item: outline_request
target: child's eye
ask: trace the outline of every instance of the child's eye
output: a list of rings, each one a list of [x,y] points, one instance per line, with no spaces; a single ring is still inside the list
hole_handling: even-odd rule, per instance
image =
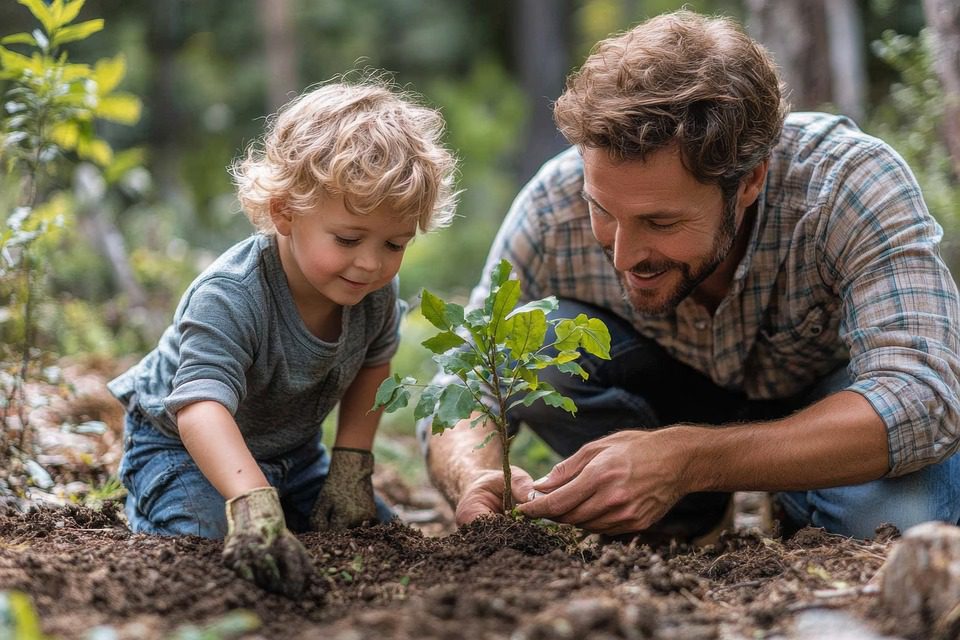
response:
[[[404,251],[407,245],[401,245],[393,242],[387,241],[386,244],[387,248],[392,251],[399,252]]]
[[[351,238],[347,238],[339,236],[335,236],[335,240],[338,245],[349,247],[354,246],[359,243],[359,239]]]

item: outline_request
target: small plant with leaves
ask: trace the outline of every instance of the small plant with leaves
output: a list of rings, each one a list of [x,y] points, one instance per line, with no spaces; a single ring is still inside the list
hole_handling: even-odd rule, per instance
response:
[[[508,410],[519,404],[529,406],[539,401],[575,414],[576,408],[573,400],[561,394],[550,384],[539,380],[538,373],[549,367],[586,379],[589,375],[577,361],[581,350],[603,359],[609,359],[610,333],[601,320],[581,314],[575,318],[550,319],[546,316],[559,306],[554,296],[517,306],[522,294],[520,281],[509,277],[513,266],[504,259],[491,272],[491,286],[483,307],[466,312],[462,306],[448,302],[424,289],[421,296],[421,313],[440,333],[422,342],[444,373],[455,378],[452,384],[433,383],[421,386],[416,379],[396,374],[383,382],[378,390],[374,408],[384,407],[387,413],[408,406],[412,390],[421,392],[414,413],[414,419],[431,418],[433,433],[439,433],[478,413],[469,426],[489,421],[496,427],[479,446],[483,446],[496,436],[501,446],[501,460],[504,477],[503,509],[506,514],[515,508],[511,491],[510,443],[506,417]],[[545,343],[550,325],[555,339]]]
[[[59,172],[73,165],[76,158],[89,160],[105,168],[114,161],[112,147],[97,135],[95,127],[99,119],[133,125],[140,117],[141,103],[137,97],[116,90],[127,70],[123,55],[99,60],[94,65],[70,63],[63,45],[85,39],[103,28],[103,19],[75,22],[86,0],[19,0],[37,19],[39,27],[28,33],[17,33],[0,37],[0,79],[6,86],[0,118],[0,157],[10,190],[17,191],[11,212],[3,217],[0,227],[0,284],[6,298],[0,306],[0,316],[7,318],[3,341],[20,344],[19,364],[14,393],[21,425],[20,450],[24,448],[27,429],[23,388],[31,361],[36,357],[34,341],[40,277],[45,265],[43,250],[50,251],[60,231],[72,221],[73,213],[67,191],[58,185]],[[0,400],[0,417],[4,418],[12,398],[6,392]],[[10,47],[25,48],[24,54]]]

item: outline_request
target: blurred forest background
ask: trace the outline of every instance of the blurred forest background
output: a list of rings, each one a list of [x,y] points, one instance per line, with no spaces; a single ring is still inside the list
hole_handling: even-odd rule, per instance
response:
[[[252,231],[238,207],[225,168],[263,131],[264,117],[305,88],[352,69],[379,67],[441,109],[448,124],[448,142],[461,158],[459,217],[451,228],[417,240],[407,254],[401,275],[404,296],[413,301],[422,286],[452,298],[464,298],[478,277],[489,244],[515,193],[543,161],[564,147],[551,119],[551,104],[561,91],[565,75],[582,61],[595,41],[651,16],[681,7],[734,16],[773,51],[788,84],[795,110],[818,109],[849,114],[864,129],[887,140],[909,161],[921,183],[930,209],[945,228],[944,257],[960,274],[960,3],[954,0],[721,0],[684,3],[662,0],[233,0],[87,0],[74,23],[105,19],[102,30],[89,26],[59,37],[71,63],[95,65],[81,84],[101,102],[90,112],[70,111],[78,126],[58,130],[52,144],[36,146],[44,120],[29,120],[30,102],[20,90],[24,62],[9,52],[32,55],[44,38],[13,38],[3,42],[2,172],[0,179],[0,333],[2,337],[0,401],[8,432],[25,378],[48,376],[63,358],[129,363],[153,347],[187,284],[217,254]],[[416,314],[410,314],[396,371],[423,374],[431,369]],[[37,30],[37,1],[0,0],[0,36]],[[390,416],[396,430],[412,432],[409,415]]]

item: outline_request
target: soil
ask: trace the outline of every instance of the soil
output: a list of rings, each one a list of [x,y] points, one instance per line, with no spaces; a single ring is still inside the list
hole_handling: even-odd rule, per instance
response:
[[[46,637],[89,640],[286,639],[310,637],[355,640],[367,638],[516,640],[587,639],[730,640],[761,638],[837,638],[875,640],[880,633],[894,634],[898,626],[878,605],[877,573],[888,553],[895,530],[880,530],[875,540],[859,542],[807,528],[785,538],[743,516],[713,544],[700,547],[674,545],[655,548],[641,543],[584,538],[575,530],[500,517],[484,519],[455,531],[449,509],[425,481],[412,484],[379,460],[374,485],[403,521],[343,532],[300,535],[314,559],[316,577],[304,597],[294,600],[268,593],[240,579],[221,564],[222,542],[193,537],[167,538],[130,534],[121,512],[122,488],[108,482],[118,463],[122,413],[102,384],[114,372],[86,367],[63,369],[56,382],[30,385],[29,439],[24,437],[15,416],[7,412],[5,439],[32,455],[9,456],[0,466],[0,638],[40,640],[40,636],[23,631],[35,615]],[[817,627],[807,636],[797,631],[799,618],[822,612],[843,614],[832,630]],[[25,610],[12,604],[17,591],[30,598]]]
[[[677,545],[655,549],[642,544],[575,540],[574,531],[501,517],[483,519],[443,537],[430,537],[400,522],[343,532],[300,536],[313,557],[317,577],[299,601],[267,593],[235,577],[220,561],[222,543],[194,537],[168,538],[129,534],[117,504],[108,502],[99,511],[83,507],[39,508],[0,516],[0,588],[29,594],[46,633],[57,638],[90,638],[90,629],[108,624],[111,638],[171,638],[188,625],[223,624],[225,613],[240,609],[254,613],[260,627],[234,636],[226,632],[210,637],[283,638],[501,638],[535,640],[558,638],[693,639],[785,637],[797,612],[820,607],[844,609],[882,631],[894,627],[877,609],[871,581],[886,557],[889,531],[873,541],[856,541],[805,528],[787,540],[745,531],[723,533],[717,543],[696,549]]]

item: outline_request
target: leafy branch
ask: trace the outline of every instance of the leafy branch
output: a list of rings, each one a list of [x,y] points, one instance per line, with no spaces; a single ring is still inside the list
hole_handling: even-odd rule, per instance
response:
[[[488,420],[496,427],[479,446],[485,446],[494,436],[499,438],[504,479],[503,510],[508,513],[514,506],[511,490],[510,444],[506,416],[510,409],[520,404],[528,407],[538,400],[573,414],[577,411],[573,400],[561,394],[550,384],[539,380],[538,372],[550,367],[587,380],[588,374],[577,362],[581,350],[600,358],[609,359],[610,337],[608,329],[601,320],[581,314],[572,319],[548,319],[548,314],[557,309],[557,300],[553,296],[516,307],[522,297],[520,281],[509,277],[513,266],[503,259],[491,272],[491,287],[482,307],[468,312],[461,306],[447,301],[424,289],[421,296],[421,314],[441,332],[422,342],[444,373],[458,381],[448,384],[438,382],[422,385],[414,378],[396,374],[382,383],[376,396],[375,407],[391,412],[409,405],[412,390],[420,390],[419,400],[414,410],[414,419],[432,418],[432,432],[439,433],[478,413],[470,427]],[[548,327],[553,327],[554,341],[546,343]]]
[[[44,266],[37,245],[52,243],[58,232],[70,221],[69,200],[42,180],[54,175],[70,152],[104,167],[110,164],[114,155],[108,143],[96,135],[95,123],[102,119],[131,125],[140,119],[141,103],[135,96],[115,91],[127,69],[122,55],[97,61],[94,65],[70,63],[62,46],[82,40],[103,29],[103,19],[75,22],[86,0],[19,0],[39,22],[39,27],[28,33],[17,33],[0,38],[0,80],[8,81],[10,86],[3,98],[3,116],[0,122],[0,160],[17,185],[17,203],[0,230],[0,279],[12,291],[6,315],[22,322],[18,373],[12,394],[16,399],[21,428],[21,451],[27,430],[24,387],[33,351],[38,280]],[[10,46],[26,46],[26,54],[14,50]],[[11,398],[3,398],[3,418]]]

